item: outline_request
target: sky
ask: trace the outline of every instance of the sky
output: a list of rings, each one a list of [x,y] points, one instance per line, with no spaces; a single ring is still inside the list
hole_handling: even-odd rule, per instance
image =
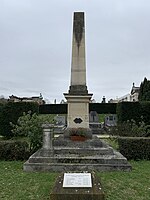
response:
[[[80,11],[85,12],[86,55],[87,84],[89,93],[93,93],[93,98],[97,102],[101,102],[104,95],[107,101],[130,93],[133,82],[139,87],[145,76],[150,79],[150,0],[0,0],[0,96],[8,97],[12,95],[23,97],[39,96],[41,92],[46,101],[53,103],[55,99],[59,102],[64,98],[63,93],[67,93],[70,85],[71,65],[72,41],[73,12]]]

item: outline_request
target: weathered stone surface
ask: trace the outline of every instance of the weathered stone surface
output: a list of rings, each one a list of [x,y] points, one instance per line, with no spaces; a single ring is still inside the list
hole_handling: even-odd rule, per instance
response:
[[[62,187],[63,181],[63,174],[59,176],[50,195],[50,199],[53,200],[88,200],[103,200],[105,199],[105,195],[101,184],[99,179],[97,178],[95,174],[92,174],[92,188],[64,188]]]
[[[86,84],[86,70],[85,43],[85,29],[84,16],[84,12],[74,12],[73,27],[72,51],[71,75],[71,84],[69,88],[68,94],[64,92],[64,95],[67,101],[68,107],[67,124],[67,128],[81,128],[79,127],[85,128],[89,128],[89,103],[92,96],[92,94],[88,94],[88,92]]]
[[[29,158],[29,159],[24,165],[24,170],[27,171],[47,171],[58,172],[79,171],[77,172],[84,171],[90,171],[88,172],[97,171],[114,171],[118,170],[129,171],[131,170],[131,166],[132,165],[128,164],[127,159],[118,152],[114,151],[112,147],[109,146],[95,136],[93,139],[90,139],[84,142],[75,142],[68,139],[65,139],[62,137],[55,139],[54,143],[54,147],[52,152],[44,149],[39,150]]]

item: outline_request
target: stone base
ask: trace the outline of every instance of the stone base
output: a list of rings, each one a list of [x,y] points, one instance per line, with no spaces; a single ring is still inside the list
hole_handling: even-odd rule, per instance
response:
[[[72,141],[68,139],[64,139],[62,135],[54,140],[54,149],[52,153],[52,151],[40,149],[29,158],[27,162],[24,163],[24,171],[41,171],[46,172],[44,171],[57,172],[81,172],[86,171],[90,172],[95,171],[118,171],[116,170],[130,171],[132,166],[128,163],[126,158],[118,152],[114,151],[112,147],[109,146],[104,142],[96,137],[96,136],[91,139],[87,140],[84,142],[78,142]]]
[[[67,127],[70,128],[89,128],[89,103],[92,96],[92,94],[80,95],[78,95],[64,94],[66,99],[67,99],[68,108],[67,121]]]
[[[64,188],[62,187],[63,181],[63,175],[60,175],[56,181],[56,182],[52,191],[50,195],[50,199],[53,200],[63,200],[61,199],[68,200],[99,200],[103,200],[105,199],[105,195],[101,184],[99,180],[95,175],[96,174],[92,174],[92,188]]]
[[[92,139],[92,130],[89,128],[66,128],[64,132],[64,138],[70,139],[71,135],[75,134],[79,135],[83,133],[83,136],[84,134],[85,138],[90,139]]]

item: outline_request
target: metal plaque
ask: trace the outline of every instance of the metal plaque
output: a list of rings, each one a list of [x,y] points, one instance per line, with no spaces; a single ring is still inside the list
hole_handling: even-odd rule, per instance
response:
[[[92,173],[64,173],[63,187],[67,187],[76,188],[80,187],[81,189],[81,187],[84,188],[92,187],[91,174]]]

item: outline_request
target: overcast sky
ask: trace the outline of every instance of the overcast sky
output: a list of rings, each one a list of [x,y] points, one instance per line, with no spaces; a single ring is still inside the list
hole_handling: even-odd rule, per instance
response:
[[[7,97],[12,94],[20,97],[27,96],[38,96],[41,92],[44,98],[52,102],[56,99],[58,103],[64,98],[63,93],[68,91],[70,82],[71,59],[72,43],[72,20],[74,11],[84,11],[86,19],[86,55],[87,77],[87,84],[89,92],[93,93],[93,97],[97,102],[101,102],[103,95],[108,100],[112,98],[120,97],[130,92],[133,81],[137,87],[146,76],[150,80],[150,0],[0,0],[0,95]]]

